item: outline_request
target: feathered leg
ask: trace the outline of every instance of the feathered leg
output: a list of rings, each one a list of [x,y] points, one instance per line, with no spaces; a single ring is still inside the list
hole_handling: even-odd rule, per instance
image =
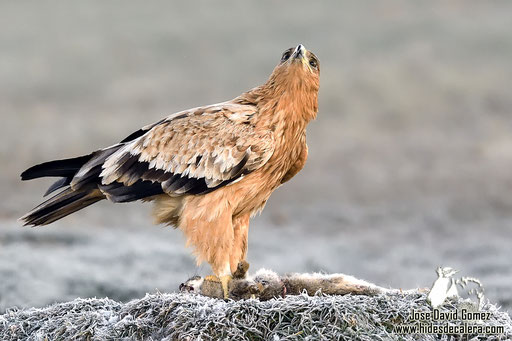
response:
[[[231,273],[235,273],[240,262],[245,261],[247,252],[248,244],[248,234],[250,214],[234,217],[232,224],[233,224],[234,236],[233,247],[231,251],[230,258],[230,263]]]
[[[198,265],[203,261],[207,261],[211,266],[216,278],[209,276],[208,280],[221,281],[225,298],[228,298],[228,287],[231,277],[230,256],[233,248],[234,238],[234,233],[232,219],[232,212],[231,208],[226,200],[220,200],[214,195],[206,195],[204,196],[194,196],[188,197],[183,207],[179,222],[179,227],[185,234],[187,238],[187,246],[193,246]]]

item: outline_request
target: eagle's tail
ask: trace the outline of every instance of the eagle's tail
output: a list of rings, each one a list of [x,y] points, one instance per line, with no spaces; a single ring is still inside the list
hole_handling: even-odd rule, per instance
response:
[[[82,190],[76,191],[70,188],[67,188],[39,205],[19,219],[26,225],[31,225],[36,226],[49,224],[105,198],[105,196],[97,189]]]
[[[71,180],[81,167],[89,161],[93,156],[93,154],[61,160],[56,160],[42,163],[29,168],[21,174],[21,180],[30,180],[42,177],[63,177],[52,184],[44,195],[44,197],[56,190],[64,187],[70,184]]]
[[[93,157],[93,153],[88,155],[68,159],[51,161],[36,165],[24,171],[21,175],[21,180],[29,180],[42,177],[62,177],[49,187],[45,196],[63,187],[67,188],[45,201],[19,219],[26,225],[45,225],[53,222],[90,205],[106,197],[94,186],[88,186],[86,188],[75,190],[68,186],[79,169]]]
[[[47,162],[32,167],[20,174],[23,181],[43,177],[62,177],[47,189],[45,196],[59,189],[64,188],[61,192],[50,198],[19,219],[26,225],[44,225],[49,224],[70,214],[108,197],[111,202],[128,202],[146,198],[163,193],[161,183],[139,180],[128,187],[120,182],[114,182],[105,185],[101,183],[100,176],[103,164],[107,158],[119,149],[123,145],[118,144],[108,148],[97,151],[87,155],[74,158]]]

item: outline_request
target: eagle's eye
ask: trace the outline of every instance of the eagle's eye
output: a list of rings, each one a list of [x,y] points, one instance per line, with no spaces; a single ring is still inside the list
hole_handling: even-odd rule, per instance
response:
[[[291,55],[291,51],[289,50],[287,51],[285,51],[282,56],[281,61],[282,62],[283,62],[289,59]]]
[[[310,59],[309,62],[310,66],[316,69],[318,65],[316,60],[312,59]]]

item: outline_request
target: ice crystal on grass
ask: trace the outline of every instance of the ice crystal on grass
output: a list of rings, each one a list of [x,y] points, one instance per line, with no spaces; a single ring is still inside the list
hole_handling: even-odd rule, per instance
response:
[[[430,340],[439,339],[434,335],[399,335],[392,333],[395,325],[406,322],[412,310],[430,310],[424,294],[385,294],[371,297],[362,295],[328,296],[292,296],[261,302],[257,300],[226,301],[190,294],[176,293],[166,294],[156,293],[124,304],[108,299],[77,299],[70,302],[55,304],[42,309],[10,310],[0,317],[0,340],[28,340],[75,340],[163,340],[215,340],[222,339],[245,340],[325,340],[344,339],[373,340]],[[501,335],[501,340],[512,338],[512,323],[508,314],[487,303],[482,310],[490,312],[492,317],[486,324],[505,326],[505,335]],[[456,309],[464,305],[465,301],[454,297],[442,309]]]

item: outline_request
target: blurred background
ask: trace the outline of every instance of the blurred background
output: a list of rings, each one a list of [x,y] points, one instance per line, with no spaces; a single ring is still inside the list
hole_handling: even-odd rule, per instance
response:
[[[50,179],[21,183],[19,172],[42,161],[77,156],[114,143],[143,126],[182,109],[228,100],[264,82],[286,48],[302,43],[318,55],[321,62],[321,83],[318,118],[308,128],[309,159],[304,171],[274,193],[262,215],[251,221],[248,258],[253,271],[263,266],[282,272],[343,272],[384,286],[397,288],[430,287],[436,276],[434,269],[441,264],[459,269],[461,276],[475,276],[483,282],[488,298],[505,309],[512,310],[512,87],[512,1],[397,1],[389,2],[331,1],[299,3],[294,1],[213,2],[192,2],[54,2],[0,2],[0,192],[0,313],[11,307],[41,306],[78,297],[107,297],[124,301],[157,291],[175,291],[180,283],[192,275],[210,273],[207,265],[197,268],[180,231],[151,224],[149,204],[113,204],[104,201],[44,228],[22,227],[16,219],[41,201]]]

